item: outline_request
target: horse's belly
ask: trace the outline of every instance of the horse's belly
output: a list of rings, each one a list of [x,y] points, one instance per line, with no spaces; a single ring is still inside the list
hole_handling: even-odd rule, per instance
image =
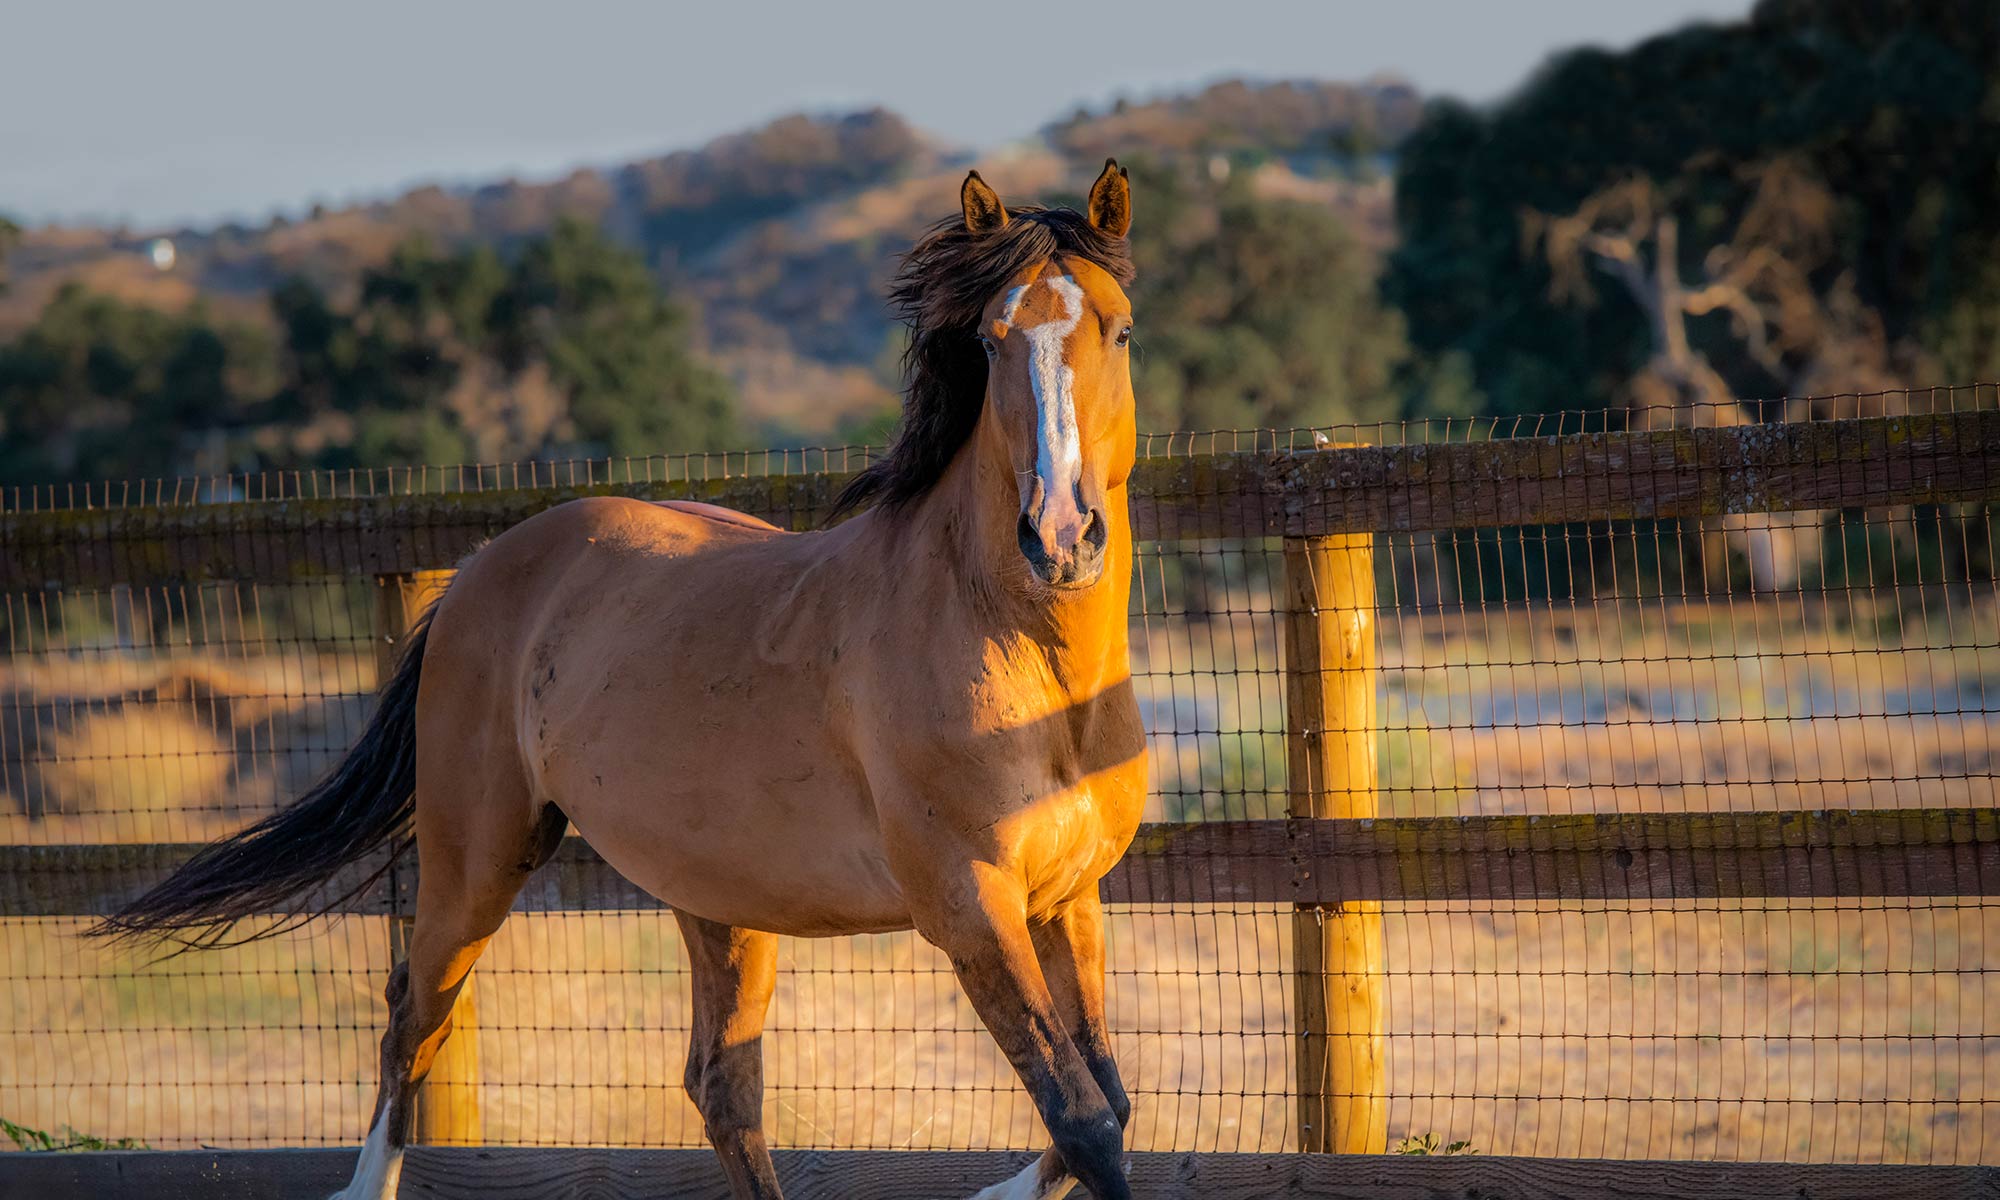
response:
[[[714,921],[795,936],[828,936],[908,928],[910,920],[900,887],[889,869],[871,808],[830,762],[807,762],[772,754],[769,747],[704,745],[696,740],[693,753],[624,755],[592,754],[580,769],[559,770],[547,779],[553,799],[601,856],[630,881],[669,905]]]

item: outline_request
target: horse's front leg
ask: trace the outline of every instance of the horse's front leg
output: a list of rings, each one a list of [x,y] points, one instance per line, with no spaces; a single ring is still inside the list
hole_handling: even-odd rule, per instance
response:
[[[1104,1000],[1105,971],[1102,904],[1094,886],[1055,913],[1049,921],[1031,928],[1036,951],[1060,1019],[1122,1126],[1128,1125],[1131,1108],[1112,1053]],[[1015,1177],[979,1192],[972,1200],[1057,1200],[1068,1193],[1075,1180],[1058,1150],[1053,1148]]]
[[[1053,914],[1052,919],[1032,930],[1038,956],[1062,1021],[1122,1126],[1129,1124],[1131,1107],[1113,1056],[1105,1006],[1105,951],[1102,901],[1094,885]]]
[[[960,870],[937,872],[932,895],[914,898],[920,932],[946,952],[973,1006],[1027,1087],[1062,1162],[1098,1200],[1129,1200],[1131,1192],[1122,1168],[1122,1127],[1120,1117],[1067,1028],[1037,955],[1027,916],[1025,888],[1019,879],[987,863],[969,863]]]

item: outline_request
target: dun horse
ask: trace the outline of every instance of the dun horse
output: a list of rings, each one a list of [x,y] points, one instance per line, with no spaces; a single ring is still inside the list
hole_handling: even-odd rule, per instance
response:
[[[416,1090],[449,1032],[453,1000],[523,884],[573,826],[619,872],[672,907],[689,947],[695,997],[685,1082],[739,1200],[781,1195],[761,1124],[761,1031],[773,991],[778,935],[821,937],[913,928],[946,952],[964,990],[1030,1093],[1054,1145],[1036,1164],[982,1196],[1045,1200],[1080,1182],[1099,1200],[1125,1200],[1121,1131],[1130,1111],[1106,1033],[1100,878],[1124,852],[1140,818],[1144,740],[1129,674],[1126,622],[1131,562],[1125,485],[1134,459],[1127,175],[1110,161],[1090,192],[1086,211],[1006,207],[975,171],[962,184],[962,214],[934,228],[905,257],[892,297],[912,330],[903,426],[891,452],[853,481],[840,506],[869,510],[831,529],[797,535],[711,506],[596,497],[559,506],[503,534],[470,558],[415,636],[360,744],[301,802],[206,850],[99,930],[215,945],[253,914],[316,915],[315,893],[343,866],[414,840],[422,867],[409,959],[391,975],[377,1108],[344,1200],[394,1197]]]

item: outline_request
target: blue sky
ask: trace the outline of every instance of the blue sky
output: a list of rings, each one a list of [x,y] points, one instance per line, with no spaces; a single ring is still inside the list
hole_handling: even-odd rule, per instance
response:
[[[784,113],[884,104],[937,135],[976,148],[1023,136],[1079,104],[1153,93],[1223,77],[1359,79],[1394,72],[1427,90],[1484,101],[1505,93],[1552,50],[1578,44],[1622,45],[1691,20],[1740,17],[1750,0],[1396,0],[1392,3],[1143,0],[1026,5],[875,0],[791,5],[580,0],[551,4],[355,0],[307,5],[284,0],[178,0],[173,5],[46,0],[10,13],[0,56],[0,211],[33,220],[124,220],[140,226],[250,218],[394,191],[418,182],[543,175],[685,147]]]

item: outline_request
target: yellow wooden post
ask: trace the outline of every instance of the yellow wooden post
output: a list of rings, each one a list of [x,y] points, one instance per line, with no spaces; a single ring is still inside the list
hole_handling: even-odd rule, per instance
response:
[[[1290,816],[1360,818],[1378,816],[1375,592],[1372,536],[1361,534],[1285,539],[1283,562]],[[1384,960],[1381,905],[1377,902],[1349,902],[1338,910],[1300,904],[1293,914],[1300,1144],[1308,1152],[1381,1153],[1387,1149]]]
[[[417,1143],[473,1145],[483,1144],[480,1098],[480,1075],[475,978],[468,978],[453,1009],[453,1030],[438,1053],[417,1099],[410,1138]],[[451,581],[450,571],[425,571],[378,576],[374,622],[378,687],[386,685],[397,664],[410,627]],[[399,911],[389,918],[389,947],[392,964],[406,959],[413,922],[411,914]]]

